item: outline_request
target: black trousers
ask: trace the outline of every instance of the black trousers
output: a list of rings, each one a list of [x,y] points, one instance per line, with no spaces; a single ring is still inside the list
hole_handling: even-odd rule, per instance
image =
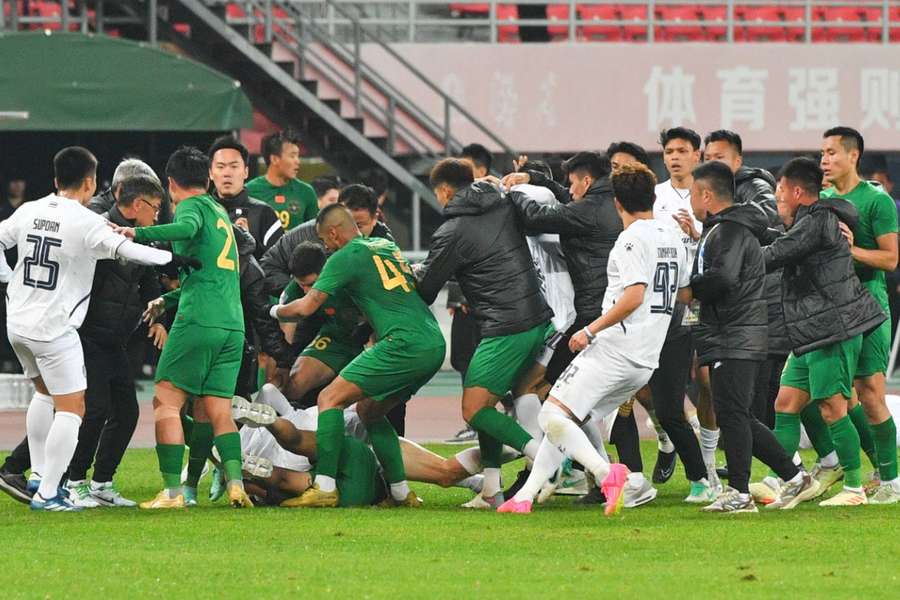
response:
[[[569,366],[576,354],[569,349],[569,341],[573,335],[591,323],[593,319],[582,317],[577,317],[575,321],[560,339],[548,364],[545,375],[545,380],[552,385],[553,385],[565,369]]]
[[[93,480],[100,482],[111,481],[130,442],[138,421],[139,409],[130,363],[125,348],[116,346],[102,346],[82,336],[87,378],[87,389],[85,395],[85,413],[79,433],[78,444],[69,467],[68,478],[74,480],[85,479],[88,470],[94,461]]]
[[[729,470],[729,483],[736,491],[749,494],[749,481],[752,456],[757,458],[772,469],[784,480],[794,478],[798,470],[771,431],[751,414],[755,384],[760,362],[747,360],[725,359],[710,364],[710,375],[714,410],[721,434]]]
[[[771,355],[761,363],[756,380],[753,407],[753,415],[761,422],[771,429],[775,427],[775,412],[774,405],[780,386],[780,379],[787,357]]]
[[[699,481],[707,476],[698,439],[684,415],[684,398],[693,358],[693,345],[690,333],[684,333],[665,342],[660,355],[659,366],[649,381],[655,411],[661,425],[670,438],[685,468],[686,476],[689,481]]]
[[[18,445],[6,458],[2,466],[2,470],[10,473],[23,474],[30,468],[30,458],[29,449],[26,436]]]
[[[463,312],[459,307],[454,312],[451,324],[450,362],[452,367],[464,377],[472,358],[481,339],[480,328],[476,319],[471,314]]]

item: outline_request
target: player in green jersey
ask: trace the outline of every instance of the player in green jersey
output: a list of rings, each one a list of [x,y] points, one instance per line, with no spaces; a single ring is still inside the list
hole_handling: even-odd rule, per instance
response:
[[[395,505],[418,506],[421,502],[408,487],[397,434],[384,415],[396,404],[406,401],[438,371],[444,359],[445,343],[435,318],[415,290],[415,281],[408,265],[393,242],[384,239],[363,237],[348,210],[338,204],[323,209],[317,220],[317,229],[327,248],[334,251],[309,293],[291,304],[273,306],[272,315],[278,318],[305,317],[315,313],[330,296],[343,292],[351,298],[374,329],[377,342],[349,363],[318,397],[317,455],[318,461],[315,484],[303,494],[301,506],[334,507],[340,502],[335,482],[344,432],[343,409],[356,402],[357,410],[369,433],[370,441],[390,485],[389,503]]]
[[[141,504],[141,508],[179,508],[185,506],[180,477],[184,453],[184,435],[179,414],[189,395],[196,396],[194,418],[212,423],[215,444],[226,472],[229,500],[234,507],[252,506],[242,484],[240,439],[231,416],[231,403],[241,362],[244,337],[244,323],[241,305],[237,249],[227,212],[206,192],[208,187],[209,159],[197,148],[180,148],[170,158],[166,168],[170,196],[176,207],[174,222],[166,225],[122,229],[123,234],[140,242],[171,241],[175,252],[197,258],[204,267],[181,275],[181,288],[150,304],[146,316],[149,320],[159,316],[167,305],[178,304],[176,316],[157,368],[153,405],[156,425],[157,452],[165,489],[154,499]]]
[[[885,276],[885,272],[896,269],[898,261],[898,218],[895,203],[884,190],[860,178],[858,168],[864,149],[864,140],[859,132],[849,127],[836,127],[824,132],[821,162],[826,180],[833,185],[822,193],[823,197],[841,197],[852,203],[859,212],[859,221],[853,231],[846,230],[859,279],[879,303],[886,314],[890,314]],[[855,375],[854,387],[860,403],[850,409],[850,415],[859,430],[862,446],[879,472],[881,484],[869,500],[877,504],[892,504],[900,501],[900,483],[896,442],[896,426],[885,402],[886,375],[891,343],[890,319],[864,337]],[[823,438],[815,445],[820,457],[829,455],[829,439]],[[808,430],[813,429],[812,440],[818,427],[803,420]]]
[[[262,142],[262,153],[267,166],[266,174],[250,180],[245,186],[247,191],[252,197],[267,203],[275,211],[286,231],[299,224],[315,218],[318,213],[318,203],[316,193],[313,187],[297,178],[300,164],[299,140],[289,132],[278,132],[264,138]]]

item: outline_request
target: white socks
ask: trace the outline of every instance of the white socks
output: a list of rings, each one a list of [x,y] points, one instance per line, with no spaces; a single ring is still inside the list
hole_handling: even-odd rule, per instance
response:
[[[453,487],[456,487],[468,489],[476,493],[480,493],[483,487],[483,477],[480,473],[475,475],[472,475],[455,483]]]
[[[711,465],[715,465],[716,459],[716,455],[715,454],[718,444],[720,432],[718,429],[712,430],[701,427],[700,430],[700,440],[701,452],[704,462],[707,466]]]
[[[333,477],[317,474],[315,478],[315,484],[317,484],[320,490],[324,492],[334,492],[336,489],[336,482]]]
[[[557,406],[547,401],[543,406],[539,418],[541,426],[548,440],[572,459],[579,462],[594,475],[595,481],[602,482],[609,472],[609,462],[602,458],[580,427],[572,421],[566,413]]]
[[[482,472],[480,449],[478,446],[472,447],[457,453],[454,457],[470,476]]]
[[[411,491],[407,481],[403,480],[404,481],[389,484],[390,490],[392,497],[395,501],[402,501],[406,499]]]
[[[272,384],[268,383],[262,386],[257,396],[256,401],[270,406],[275,409],[279,416],[284,416],[290,414],[294,410],[287,399],[277,387]]]
[[[664,453],[669,454],[675,451],[675,447],[667,433],[661,430],[658,434],[658,450]]]
[[[559,468],[564,458],[564,454],[551,443],[545,436],[535,457],[531,471],[527,480],[513,498],[517,502],[532,501],[539,492],[542,487]]]
[[[592,445],[606,462],[610,462],[605,449],[604,440],[601,427],[596,417],[592,414],[581,426],[582,430],[588,438]]]
[[[78,443],[78,432],[83,419],[74,413],[60,411],[56,413],[46,439],[42,478],[38,493],[46,500],[53,498],[57,495],[61,477],[68,467]]]
[[[44,476],[45,452],[45,444],[54,419],[54,403],[51,396],[35,392],[26,413],[26,429],[29,448],[32,475]]]
[[[533,439],[540,441],[543,437],[543,433],[538,422],[538,415],[541,409],[541,403],[539,397],[535,394],[524,394],[513,401],[515,409],[515,416],[518,423],[531,435]]]
[[[819,459],[820,466],[824,468],[835,468],[839,463],[838,457],[836,451],[833,451],[826,456]]]
[[[490,498],[501,492],[501,472],[500,468],[484,468],[483,471],[484,478],[483,482],[482,495],[483,498]]]

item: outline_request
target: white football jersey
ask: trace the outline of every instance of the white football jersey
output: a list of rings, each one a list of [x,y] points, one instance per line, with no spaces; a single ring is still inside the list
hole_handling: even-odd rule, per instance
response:
[[[18,261],[7,289],[7,327],[9,332],[35,341],[51,341],[80,326],[87,312],[97,260],[115,258],[117,250],[127,239],[112,230],[105,219],[73,200],[52,194],[39,200],[25,203],[8,219],[0,223],[0,251],[18,246]]]
[[[598,333],[595,342],[643,367],[656,368],[671,319],[678,290],[689,285],[691,270],[686,251],[678,231],[653,219],[636,221],[620,234],[610,254],[608,264],[608,283],[603,302],[603,311],[605,315],[621,297],[627,287],[638,284],[647,285],[642,304],[623,321]]]
[[[568,271],[558,234],[543,234],[535,236],[527,236],[526,240],[540,281],[542,291],[548,304],[554,313],[552,322],[557,331],[566,331],[574,321],[576,316],[574,305],[574,289]],[[541,205],[554,205],[559,202],[548,188],[527,184],[513,186],[512,190],[519,192]]]
[[[689,213],[693,220],[694,226],[698,233],[702,233],[703,227],[702,223],[694,217],[691,201],[690,189],[676,189],[670,179],[655,186],[655,200],[653,210],[654,218],[669,226],[673,227],[681,236],[684,244],[688,251],[688,259],[692,262],[695,255],[697,244],[691,237],[683,232],[673,216],[683,209]]]

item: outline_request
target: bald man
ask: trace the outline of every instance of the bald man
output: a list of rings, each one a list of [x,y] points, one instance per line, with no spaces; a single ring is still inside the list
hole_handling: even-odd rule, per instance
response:
[[[274,318],[286,319],[309,316],[316,312],[329,297],[342,291],[350,297],[374,329],[377,342],[349,363],[318,397],[319,409],[316,446],[318,458],[315,481],[293,504],[308,507],[337,507],[339,502],[336,480],[344,437],[344,409],[357,402],[357,411],[368,432],[371,445],[384,471],[391,493],[385,502],[390,506],[420,507],[421,502],[408,487],[397,433],[385,417],[391,408],[410,399],[441,367],[445,353],[445,342],[436,320],[415,289],[415,280],[408,264],[395,244],[387,239],[363,237],[350,212],[340,204],[324,208],[317,218],[317,232],[327,248],[334,252],[326,263],[315,284],[305,296],[288,304],[274,306],[271,313]]]

